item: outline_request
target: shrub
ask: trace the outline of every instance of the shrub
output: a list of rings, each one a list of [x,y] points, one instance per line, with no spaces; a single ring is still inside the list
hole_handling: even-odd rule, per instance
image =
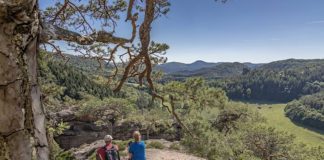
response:
[[[118,146],[119,150],[120,151],[124,151],[127,147],[127,146],[130,141],[131,140],[127,141],[123,141],[117,140],[113,142]]]
[[[165,147],[161,142],[155,141],[151,141],[153,142],[148,143],[147,148],[164,149]]]
[[[96,160],[96,151],[95,151],[87,158],[90,160]]]
[[[64,151],[66,152],[62,152],[54,159],[59,160],[75,160],[75,159],[71,152],[69,151]]]
[[[175,150],[179,151],[181,148],[179,144],[177,143],[173,143],[168,147],[170,148],[168,149]]]

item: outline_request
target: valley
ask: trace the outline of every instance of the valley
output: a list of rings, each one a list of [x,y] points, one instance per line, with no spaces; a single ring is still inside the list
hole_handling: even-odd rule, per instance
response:
[[[52,57],[41,63],[41,71],[44,93],[47,95],[44,100],[49,114],[54,115],[52,127],[55,131],[52,135],[57,144],[56,150],[61,150],[58,157],[77,154],[83,148],[73,149],[88,144],[91,149],[82,154],[94,154],[94,148],[98,146],[97,141],[106,134],[112,134],[118,140],[117,144],[124,146],[130,140],[132,130],[141,130],[144,140],[163,139],[170,141],[180,141],[179,146],[184,149],[183,153],[190,153],[202,158],[226,156],[214,151],[230,152],[237,151],[248,152],[244,156],[253,157],[249,151],[259,152],[252,142],[256,140],[251,135],[263,137],[262,142],[255,143],[267,143],[267,138],[271,141],[278,141],[275,145],[283,148],[297,146],[305,151],[306,156],[315,156],[311,153],[323,152],[317,146],[324,146],[324,133],[319,129],[310,129],[301,125],[296,125],[298,122],[286,116],[286,114],[297,117],[312,110],[312,112],[322,114],[322,96],[318,96],[323,88],[322,66],[322,60],[285,60],[267,64],[239,63],[207,63],[199,61],[193,66],[196,70],[176,71],[176,73],[189,73],[182,79],[174,78],[175,73],[167,73],[154,83],[158,84],[159,92],[165,99],[164,105],[159,101],[153,101],[147,89],[130,79],[118,94],[114,93],[108,86],[104,85],[106,76],[110,74],[110,66],[106,65],[99,70],[96,61],[84,60],[76,56],[68,56],[72,60],[65,65],[59,58]],[[307,96],[299,101],[289,102],[290,98],[276,99],[273,94],[287,94],[298,100],[301,94],[311,94],[318,93],[313,96]],[[149,150],[150,156],[155,156],[159,154],[172,153],[176,156],[187,156],[173,151],[166,151],[159,149],[158,141],[156,150]],[[186,131],[178,124],[180,120],[194,135],[198,135],[201,140],[192,140]],[[243,148],[235,148],[229,147],[229,139],[239,139],[235,145],[241,146]],[[219,141],[215,144],[225,144],[225,146],[217,145],[210,148],[200,147],[212,141]],[[308,107],[294,111],[296,102],[305,103]],[[321,118],[310,115],[306,115],[313,121],[321,123]],[[168,114],[168,110],[173,108],[179,119],[175,120],[172,114]],[[171,63],[168,69],[172,70],[175,63]],[[288,103],[292,107],[288,110],[285,109]],[[299,80],[299,85],[295,86],[295,79]],[[196,126],[210,126],[205,129]],[[280,145],[281,141],[285,141],[285,145]],[[309,75],[302,77],[297,74]],[[264,96],[255,96],[259,93]],[[47,53],[40,57],[46,57]],[[54,124],[60,122],[59,126]]]
[[[286,104],[263,104],[259,105],[255,104],[249,104],[249,106],[254,107],[255,107],[257,111],[261,113],[261,115],[265,117],[267,121],[267,124],[280,130],[288,132],[295,135],[297,140],[301,142],[312,146],[316,146],[320,145],[320,146],[324,147],[324,132],[320,130],[312,129],[307,128],[309,127],[303,127],[302,125],[298,125],[292,122],[289,118],[285,116],[284,107],[285,109]]]

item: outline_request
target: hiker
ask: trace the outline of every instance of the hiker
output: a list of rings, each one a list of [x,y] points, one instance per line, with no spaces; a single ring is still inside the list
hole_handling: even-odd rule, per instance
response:
[[[97,160],[120,160],[119,151],[118,152],[118,147],[117,145],[113,145],[112,142],[113,139],[111,135],[107,135],[104,137],[105,145],[106,146],[100,147],[97,151],[97,157],[96,155]]]
[[[135,141],[130,144],[128,149],[129,155],[129,160],[146,160],[145,151],[145,145],[144,141],[141,141],[141,135],[139,131],[135,131],[133,134],[133,137]]]

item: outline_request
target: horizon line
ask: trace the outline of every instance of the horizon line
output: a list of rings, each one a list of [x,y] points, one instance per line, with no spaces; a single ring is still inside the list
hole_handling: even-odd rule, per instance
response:
[[[177,63],[190,64],[200,61],[207,63],[245,63],[262,64],[269,63],[278,61],[291,60],[324,60],[324,58],[288,58],[284,59],[280,59],[266,62],[261,62],[245,61],[216,61],[212,62],[199,59],[194,61],[189,62],[177,61],[168,61],[165,63],[163,64],[170,63]]]

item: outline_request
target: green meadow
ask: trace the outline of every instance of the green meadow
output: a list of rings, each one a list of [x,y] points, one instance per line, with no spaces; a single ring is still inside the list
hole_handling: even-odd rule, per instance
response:
[[[311,146],[320,146],[324,147],[324,131],[317,130],[304,127],[304,126],[293,123],[289,118],[285,116],[284,111],[286,104],[264,104],[260,105],[254,104],[250,104],[253,106],[267,119],[267,123],[271,126],[278,129],[295,135],[297,140]]]

